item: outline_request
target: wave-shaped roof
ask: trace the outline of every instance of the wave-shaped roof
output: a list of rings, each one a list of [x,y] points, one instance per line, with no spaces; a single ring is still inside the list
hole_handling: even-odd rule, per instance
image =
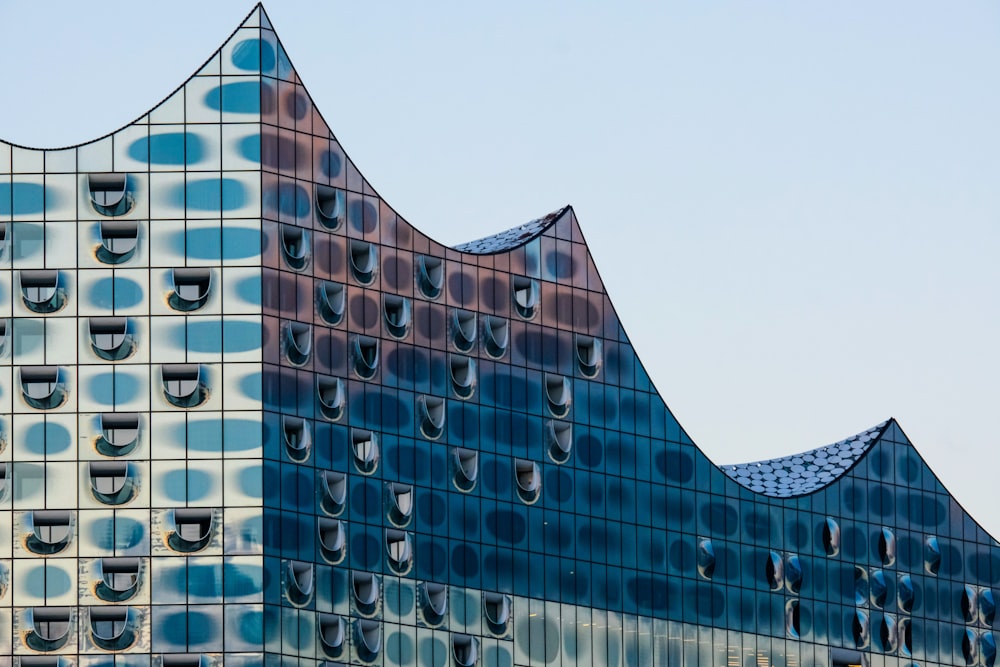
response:
[[[453,246],[455,250],[476,254],[489,254],[508,251],[523,245],[539,235],[571,209],[571,207],[567,205],[542,217],[504,231],[483,238]]]

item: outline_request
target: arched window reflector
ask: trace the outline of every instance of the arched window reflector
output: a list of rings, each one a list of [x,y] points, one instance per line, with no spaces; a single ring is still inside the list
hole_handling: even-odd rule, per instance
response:
[[[128,176],[124,173],[89,174],[89,189],[91,202],[95,211],[102,215],[110,217],[123,215],[129,212],[134,205],[134,196],[130,189]]]
[[[891,616],[887,614],[882,616],[879,626],[879,641],[882,651],[888,653],[892,653],[896,651],[898,643],[897,625],[895,619]]]
[[[378,606],[380,599],[380,583],[377,577],[372,573],[356,571],[352,573],[352,590],[355,603],[359,611],[367,615],[374,613]]]
[[[863,649],[868,647],[870,637],[868,616],[864,611],[856,610],[852,622],[852,633],[855,644],[858,649]]]
[[[878,549],[880,558],[883,565],[890,566],[895,563],[896,555],[896,539],[892,530],[883,526],[880,532]]]
[[[347,477],[343,472],[327,471],[322,471],[321,476],[322,493],[321,506],[324,512],[332,516],[336,516],[342,513],[346,505],[347,487]]]
[[[35,607],[28,610],[29,617],[28,622],[30,630],[25,639],[29,647],[37,651],[55,651],[66,645],[69,639],[72,622],[72,614],[70,608],[40,607]]]
[[[383,294],[383,314],[386,330],[394,338],[405,338],[409,330],[411,319],[411,307],[409,299],[401,296],[389,294]]]
[[[343,319],[346,300],[346,291],[343,284],[327,281],[320,281],[317,286],[317,311],[324,322],[332,326],[339,324]]]
[[[0,357],[4,357],[8,356],[11,348],[10,343],[10,336],[11,328],[10,320],[6,319],[0,319]]]
[[[201,654],[164,654],[162,657],[162,667],[208,667],[206,662]]]
[[[0,463],[0,502],[6,499],[8,495],[8,491],[10,487],[9,470],[7,462]],[[0,597],[2,597],[2,592],[0,592]]]
[[[994,633],[987,631],[980,636],[980,644],[979,646],[983,667],[992,667],[996,664],[997,652],[997,648],[996,637]]]
[[[927,536],[924,542],[924,565],[926,572],[933,575],[937,575],[940,568],[941,560],[941,552],[937,537],[933,536]]]
[[[296,462],[304,462],[310,457],[312,442],[308,421],[301,418],[287,415],[282,415],[282,433],[285,450],[289,458]]]
[[[400,527],[406,526],[410,522],[414,506],[414,491],[411,485],[395,482],[389,482],[386,486],[386,493],[388,504],[388,517],[393,524]]]
[[[478,640],[470,635],[456,633],[451,636],[452,653],[457,667],[472,667],[478,663],[479,649]]]
[[[173,268],[172,273],[172,291],[168,297],[168,303],[175,311],[188,312],[196,310],[204,306],[209,297],[211,289],[211,270],[207,268]]]
[[[547,424],[547,431],[549,443],[548,453],[550,458],[557,464],[564,464],[569,460],[572,452],[573,438],[572,423],[550,420]]]
[[[436,440],[443,434],[446,414],[446,404],[444,398],[432,396],[420,396],[417,400],[417,405],[419,417],[420,430],[425,439]]]
[[[167,540],[168,546],[176,551],[184,553],[190,553],[198,551],[206,547],[210,542],[214,525],[213,511],[208,508],[179,508],[172,511],[173,529],[168,533]]]
[[[198,364],[162,364],[161,369],[162,385],[165,399],[174,406],[185,408],[193,408],[205,402],[208,397],[208,389],[203,381],[202,367]]]
[[[593,378],[597,376],[600,370],[602,359],[602,343],[600,339],[593,337],[581,335],[576,335],[576,350],[578,366],[582,375],[589,378]]]
[[[518,497],[524,502],[530,504],[535,502],[539,498],[541,486],[541,471],[539,466],[536,462],[528,460],[516,459],[514,467],[516,486]]]
[[[459,490],[468,492],[475,488],[478,478],[478,466],[479,456],[478,451],[464,448],[455,448],[453,451],[453,459],[455,467],[454,484]]]
[[[869,596],[869,585],[868,572],[863,567],[855,566],[854,571],[855,593],[855,605],[861,606],[866,604]]]
[[[765,577],[770,589],[773,591],[779,590],[783,587],[784,581],[784,570],[782,557],[772,550],[768,555],[765,566]]]
[[[450,355],[450,356],[450,372],[452,388],[457,396],[464,399],[472,396],[475,390],[476,374],[475,359],[455,354]]]
[[[327,230],[335,231],[342,226],[346,217],[346,199],[344,191],[340,189],[318,184],[315,186],[316,198],[316,208],[318,220]]]
[[[713,544],[711,539],[703,539],[698,542],[697,557],[697,568],[700,576],[706,579],[713,579],[716,563],[716,557]]]
[[[378,465],[380,455],[377,436],[374,432],[363,429],[351,428],[351,440],[354,459],[355,464],[359,471],[365,474],[369,474],[375,471]]]
[[[440,296],[443,290],[444,282],[444,263],[441,258],[429,256],[421,255],[417,257],[417,284],[422,294],[429,299],[435,299]]]
[[[364,661],[369,662],[374,661],[381,649],[382,638],[381,635],[381,623],[375,620],[367,619],[357,619],[355,627],[356,643],[359,655]]]
[[[0,257],[2,257],[7,248],[9,239],[8,234],[8,226],[6,222],[0,222]]]
[[[822,540],[825,553],[829,558],[838,555],[840,550],[841,537],[841,533],[839,525],[835,519],[827,517],[822,527]]]
[[[299,561],[288,561],[285,574],[285,589],[287,598],[293,605],[302,606],[310,601],[314,590],[315,580],[313,564]]]
[[[786,637],[793,639],[800,639],[800,613],[798,600],[793,599],[786,602],[785,611],[785,621]]]
[[[801,590],[803,575],[803,568],[799,556],[795,554],[790,554],[785,557],[784,574],[784,581],[786,589],[791,593],[796,594]]]
[[[132,499],[137,489],[134,474],[126,461],[91,461],[89,465],[89,474],[92,493],[97,500],[108,505],[121,505]]]
[[[372,379],[377,372],[379,360],[379,343],[378,339],[372,337],[358,335],[353,340],[353,348],[354,366],[356,374],[363,379]]]
[[[336,564],[342,561],[346,553],[346,530],[341,520],[321,517],[318,520],[318,532],[320,547],[324,560],[332,564]]]
[[[399,574],[403,574],[409,571],[412,565],[412,541],[409,533],[401,530],[391,529],[385,529],[385,546],[389,564],[392,570]]]
[[[907,613],[911,612],[913,608],[915,600],[915,589],[910,574],[901,574],[899,578],[897,586],[897,605],[900,610]]]
[[[572,395],[572,385],[568,378],[561,376],[547,373],[545,376],[545,389],[548,408],[549,412],[554,416],[558,418],[563,418],[568,414]]]
[[[28,367],[20,367],[20,378],[23,398],[28,405],[37,409],[44,410],[54,409],[60,406],[66,401],[68,394],[65,384],[64,372],[58,366],[40,366]]]
[[[100,648],[111,651],[117,651],[125,649],[134,644],[136,637],[135,626],[135,614],[130,608],[122,606],[94,606],[89,608],[91,636],[94,642]]]
[[[970,623],[976,620],[977,610],[977,591],[972,587],[968,585],[964,585],[960,601],[960,608],[963,619],[966,623]]]
[[[979,619],[981,623],[988,627],[992,626],[996,619],[997,604],[995,595],[992,589],[986,588],[980,592],[979,599]]]
[[[100,418],[100,425],[101,433],[96,442],[96,448],[99,453],[106,456],[123,456],[133,451],[138,444],[139,436],[139,413],[101,413]]]
[[[509,345],[509,322],[507,319],[490,315],[485,315],[483,323],[485,347],[488,355],[498,359],[504,356]]]
[[[140,563],[140,558],[103,558],[98,561],[98,572],[100,580],[95,587],[95,593],[100,599],[111,602],[119,602],[130,599],[136,594],[139,585]]]
[[[881,570],[873,570],[869,578],[869,597],[872,605],[878,608],[883,608],[888,598],[889,589],[888,582],[885,573]]]
[[[26,545],[32,552],[43,555],[49,555],[57,553],[66,548],[72,537],[72,513],[67,510],[36,510],[31,513],[30,520],[32,531],[27,537]]]
[[[345,623],[342,616],[338,614],[320,613],[317,617],[317,631],[322,650],[326,657],[335,659],[341,656],[343,652],[345,636]]]
[[[909,619],[899,620],[897,631],[900,655],[907,658],[912,656],[912,627]]]
[[[512,293],[514,309],[518,316],[526,320],[530,320],[534,318],[537,308],[539,287],[537,281],[530,278],[519,276],[512,276]]]
[[[422,584],[420,592],[422,603],[421,605],[424,618],[430,625],[437,625],[441,623],[447,613],[448,607],[448,587],[443,584],[431,582],[426,582]]]
[[[60,273],[56,270],[20,270],[19,275],[21,288],[22,300],[26,308],[36,313],[47,314],[59,311],[66,304],[66,291],[63,285]]]
[[[357,282],[363,285],[369,285],[374,282],[378,266],[378,255],[377,248],[370,243],[355,239],[350,241],[349,248],[349,261],[352,275]]]
[[[462,352],[470,352],[475,346],[477,338],[477,316],[475,312],[458,309],[452,309],[452,342],[456,349]]]
[[[343,417],[346,401],[346,395],[343,380],[339,378],[321,376],[317,376],[317,393],[321,415],[329,421],[338,421]]]
[[[483,592],[483,613],[489,630],[496,635],[502,636],[507,634],[509,622],[511,617],[512,604],[512,600],[510,596],[502,593],[490,592]]]
[[[88,320],[91,346],[95,354],[102,359],[113,361],[125,359],[132,355],[135,349],[135,337],[132,325],[128,318],[122,317],[93,317]]]
[[[310,240],[310,232],[303,228],[290,225],[280,225],[282,255],[287,266],[294,270],[303,270],[309,262]]]
[[[294,321],[288,323],[286,327],[286,355],[289,361],[294,365],[300,366],[308,362],[311,354],[312,342],[312,325]]]
[[[138,244],[138,222],[134,220],[102,220],[99,226],[101,244],[97,249],[96,255],[98,260],[107,264],[120,264],[130,259],[134,254]]]
[[[962,635],[962,652],[967,666],[977,665],[978,659],[977,633],[971,629],[965,629]]]

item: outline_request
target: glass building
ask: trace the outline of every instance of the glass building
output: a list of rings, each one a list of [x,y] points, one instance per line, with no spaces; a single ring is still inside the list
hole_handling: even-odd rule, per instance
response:
[[[0,147],[0,667],[154,667],[374,665],[444,667],[548,665],[787,667],[858,665],[995,665],[1000,546],[952,499],[892,419],[838,443],[778,460],[718,468],[696,448],[656,392],[623,331],[570,207],[483,240],[448,248],[417,231],[388,206],[351,163],[307,94],[259,6],[197,74],[141,119],[104,138],[62,150]]]

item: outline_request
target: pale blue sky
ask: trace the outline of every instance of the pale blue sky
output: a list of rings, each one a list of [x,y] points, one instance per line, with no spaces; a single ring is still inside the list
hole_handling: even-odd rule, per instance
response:
[[[503,2],[313,2],[285,0],[265,6],[301,77],[347,151],[382,195],[409,221],[447,244],[477,238],[573,203],[621,317],[658,388],[683,425],[713,460],[723,463],[776,456],[824,445],[894,416],[952,492],[995,535],[1000,535],[1000,437],[997,429],[1000,256],[1000,6],[992,2]],[[250,2],[173,0],[169,3],[101,2],[28,3],[0,0],[0,31],[6,78],[0,111],[0,138],[45,147],[77,143],[108,133],[147,111],[199,67],[253,6]]]

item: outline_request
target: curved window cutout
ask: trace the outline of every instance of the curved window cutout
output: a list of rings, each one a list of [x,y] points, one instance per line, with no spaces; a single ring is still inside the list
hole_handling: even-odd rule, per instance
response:
[[[409,571],[412,565],[412,541],[410,535],[405,531],[393,529],[385,529],[385,544],[388,561],[391,569],[398,574],[403,574]]]
[[[422,294],[429,299],[435,299],[440,296],[443,290],[444,282],[444,263],[441,258],[429,256],[421,255],[417,257],[417,284]]]
[[[133,328],[129,319],[124,317],[91,317],[89,321],[90,340],[92,349],[97,356],[108,361],[118,361],[130,357],[135,351],[135,337]]]
[[[341,520],[321,517],[318,520],[318,532],[320,547],[324,560],[332,564],[340,563],[346,554],[346,530]]]
[[[883,570],[873,570],[869,579],[869,597],[872,605],[878,608],[883,608],[887,602],[889,592],[888,581]]]
[[[351,439],[354,462],[358,470],[364,474],[370,474],[374,472],[378,465],[380,456],[377,436],[374,432],[363,429],[351,428]]]
[[[855,605],[860,606],[867,604],[869,593],[869,583],[867,571],[863,567],[855,566],[854,570],[855,592]]]
[[[856,610],[852,622],[852,635],[856,648],[863,649],[868,647],[870,638],[869,623],[868,617],[866,613],[860,610]]]
[[[980,637],[980,651],[983,667],[995,667],[997,656],[997,647],[996,638],[993,632],[984,632]]]
[[[421,587],[422,610],[425,621],[430,625],[435,626],[440,624],[444,619],[448,610],[448,587],[444,584],[429,582],[425,582]]]
[[[501,593],[483,592],[483,612],[488,629],[494,634],[499,636],[503,636],[507,634],[511,616],[512,604],[512,598],[508,595]]]
[[[312,444],[311,433],[308,422],[302,418],[286,415],[282,415],[282,434],[286,453],[291,460],[301,463],[307,460],[310,456]]]
[[[411,520],[414,504],[414,492],[413,487],[407,484],[395,482],[389,482],[387,485],[388,517],[393,524],[400,527],[406,526]]]
[[[346,506],[347,486],[347,477],[343,472],[327,471],[322,471],[321,476],[322,494],[321,507],[326,514],[333,516],[337,516],[342,513]]]
[[[773,551],[770,551],[765,566],[765,577],[769,587],[773,592],[782,589],[784,584],[784,572],[783,561],[780,555]]]
[[[896,651],[898,642],[897,627],[895,619],[889,615],[883,615],[879,625],[879,641],[882,652],[891,653]]]
[[[8,495],[8,491],[11,485],[8,477],[9,473],[8,464],[5,462],[0,463],[0,502],[4,501]],[[0,597],[2,597],[3,589],[3,585],[2,576],[0,576]]]
[[[162,364],[161,369],[162,386],[165,399],[174,406],[184,408],[193,408],[202,404],[208,399],[208,389],[202,379],[202,367],[198,364]]]
[[[341,615],[320,612],[317,616],[317,626],[318,636],[323,653],[326,657],[335,659],[341,656],[343,652],[345,636],[345,623]]]
[[[100,599],[110,602],[120,602],[130,599],[137,593],[139,585],[140,563],[140,558],[103,558],[98,561],[98,572],[101,580],[95,585],[95,593]]]
[[[346,291],[343,284],[326,281],[320,281],[317,286],[317,310],[324,323],[333,326],[337,325],[342,322],[345,311]]]
[[[878,548],[881,561],[883,565],[890,566],[895,563],[896,555],[896,539],[892,530],[883,526],[880,532]]]
[[[72,614],[69,608],[35,607],[29,610],[29,622],[30,630],[25,638],[26,644],[32,649],[38,651],[54,651],[60,649],[68,643],[72,621]]]
[[[573,436],[572,427],[572,423],[550,420],[547,425],[547,429],[549,444],[548,452],[551,459],[558,464],[563,464],[569,461],[572,453]]]
[[[60,552],[66,548],[71,541],[73,529],[71,512],[67,510],[36,510],[31,513],[30,520],[32,531],[26,539],[26,545],[30,551],[42,555],[51,555]]]
[[[312,340],[312,326],[308,324],[294,321],[288,323],[286,327],[286,355],[290,363],[294,365],[299,366],[306,364],[311,356]]]
[[[456,349],[462,352],[470,352],[475,346],[477,338],[477,315],[475,312],[457,309],[452,310],[452,342]]]
[[[7,248],[9,239],[8,232],[8,227],[6,222],[0,222],[0,257],[2,257],[5,252]]]
[[[127,462],[121,461],[94,461],[89,463],[89,472],[91,489],[94,496],[98,501],[108,505],[120,505],[128,502],[133,498],[137,490],[137,486],[134,475]]]
[[[101,215],[110,217],[123,215],[129,212],[134,206],[134,196],[129,185],[128,175],[124,173],[103,173],[99,174],[90,174],[88,181],[90,197],[93,208]]]
[[[314,569],[313,564],[299,561],[288,561],[286,569],[286,584],[285,589],[288,600],[295,606],[301,606],[306,604],[311,600],[315,585]]]
[[[599,373],[602,362],[602,343],[600,339],[588,336],[580,335],[576,335],[576,347],[578,367],[582,375],[589,378],[595,378]]]
[[[800,639],[800,606],[798,600],[793,599],[786,602],[785,611],[785,621],[786,637],[793,639]]]
[[[20,378],[23,398],[29,406],[42,410],[48,410],[57,408],[65,402],[68,396],[68,392],[66,388],[64,374],[61,368],[54,366],[39,366],[29,367],[20,367]]]
[[[90,607],[90,624],[91,636],[95,644],[102,649],[110,651],[119,651],[127,648],[135,643],[136,637],[134,618],[134,613],[130,608],[121,606],[104,606],[102,607]]]
[[[972,666],[978,663],[977,638],[976,632],[970,629],[965,629],[962,635],[962,653],[967,665]]]
[[[530,320],[534,318],[537,308],[539,288],[537,280],[520,276],[512,276],[511,282],[512,288],[512,301],[515,311],[519,317],[526,320]]]
[[[411,319],[411,307],[409,299],[397,295],[387,294],[383,294],[383,314],[386,330],[390,336],[399,339],[405,338],[409,331]]]
[[[913,609],[916,595],[914,585],[909,574],[900,575],[897,587],[897,605],[900,610],[906,613],[910,613]]]
[[[368,616],[375,612],[379,604],[380,598],[380,583],[377,577],[373,573],[355,571],[352,575],[352,590],[355,603],[357,609]]]
[[[370,243],[355,239],[350,241],[349,248],[349,261],[352,275],[357,282],[363,285],[369,285],[374,282],[377,273],[378,263],[378,252],[376,247]]]
[[[365,619],[357,619],[355,629],[356,641],[359,657],[366,662],[371,662],[376,659],[381,649],[382,638],[381,635],[381,623],[375,620]]]
[[[474,359],[453,353],[450,357],[450,373],[452,388],[455,394],[459,397],[465,399],[470,398],[473,394],[475,390],[476,378],[476,368]]]
[[[134,254],[138,244],[138,222],[133,220],[118,221],[114,220],[103,220],[99,225],[101,245],[97,247],[96,258],[103,263],[115,265],[128,261]]]
[[[338,230],[346,220],[346,199],[345,192],[340,189],[319,184],[315,186],[317,219],[324,228],[333,231]]]
[[[455,662],[458,667],[472,667],[477,664],[479,655],[479,647],[477,639],[467,634],[452,634],[451,639],[452,652]]]
[[[343,416],[346,403],[346,394],[343,380],[339,378],[321,376],[317,376],[317,395],[321,414],[326,419],[332,421],[339,421]]]
[[[909,619],[905,619],[898,621],[897,632],[900,654],[904,657],[912,657],[912,627]]]
[[[713,544],[710,539],[703,539],[698,542],[697,557],[697,568],[700,576],[706,579],[713,579],[716,563],[716,557]]]
[[[540,495],[541,485],[541,471],[539,465],[533,461],[520,459],[516,459],[514,467],[517,493],[518,497],[524,502],[528,504],[532,504],[537,501]]]
[[[308,230],[290,225],[281,225],[280,231],[282,247],[282,255],[287,266],[292,269],[298,271],[304,269],[309,262],[310,234]]]
[[[435,440],[443,436],[446,416],[446,404],[443,398],[432,396],[420,396],[417,400],[417,405],[420,422],[420,432],[426,439]]]
[[[963,619],[966,623],[970,623],[976,620],[977,616],[977,591],[972,587],[968,585],[964,585],[960,603],[960,608]]]
[[[139,413],[104,413],[99,416],[101,433],[96,442],[96,449],[102,455],[115,457],[129,454],[136,448],[139,438]]]
[[[469,492],[475,488],[478,478],[478,466],[479,456],[478,451],[464,448],[455,448],[453,451],[453,460],[455,465],[454,484],[460,491]]]
[[[803,577],[803,570],[801,562],[797,554],[790,554],[785,557],[784,574],[784,581],[786,589],[791,593],[798,594],[801,589]]]
[[[996,619],[997,604],[993,590],[989,588],[984,588],[979,595],[979,621],[984,625],[988,627],[992,627]]]
[[[174,268],[172,272],[172,280],[173,286],[172,291],[168,297],[168,305],[175,310],[183,312],[188,312],[196,310],[204,306],[207,302],[211,289],[211,270],[207,268]]]
[[[355,373],[361,378],[367,380],[373,378],[377,372],[379,360],[379,340],[372,337],[359,335],[354,338],[353,352]]]
[[[23,305],[34,313],[47,314],[56,312],[62,309],[66,302],[66,291],[63,285],[60,272],[56,270],[20,270],[19,275]]]
[[[841,537],[841,533],[839,525],[835,519],[827,517],[822,528],[822,537],[824,550],[827,557],[832,557],[838,555],[840,550]]]
[[[11,349],[10,342],[12,326],[9,319],[0,319],[0,357],[8,357]]]
[[[549,412],[554,416],[558,418],[562,418],[568,415],[569,411],[572,394],[572,385],[568,378],[561,376],[547,373],[545,376],[545,387],[547,403]]]
[[[200,654],[173,654],[169,655],[165,654],[162,657],[162,667],[208,667]]]
[[[208,508],[181,508],[172,510],[173,529],[168,533],[167,540],[168,546],[177,552],[186,553],[193,553],[206,547],[211,540],[214,523],[213,511]]]
[[[937,537],[933,536],[927,536],[924,542],[924,563],[925,571],[932,575],[937,575],[941,564],[941,551]]]
[[[490,315],[486,315],[484,318],[483,330],[484,328],[484,339],[486,351],[489,356],[497,359],[502,358],[505,354],[509,345],[509,322],[507,319]]]

